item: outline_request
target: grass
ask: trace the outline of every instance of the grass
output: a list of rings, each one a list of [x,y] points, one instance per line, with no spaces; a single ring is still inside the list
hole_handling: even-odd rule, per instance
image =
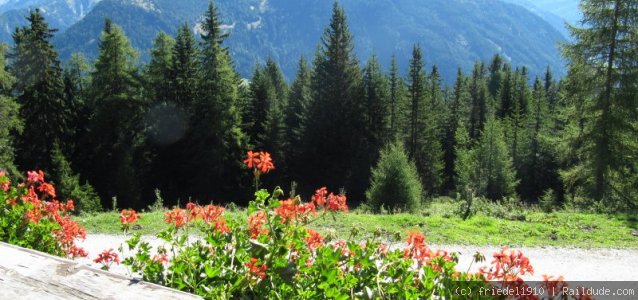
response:
[[[638,229],[636,218],[632,216],[580,213],[563,211],[550,213],[528,210],[517,212],[520,217],[510,220],[505,217],[496,217],[482,212],[464,221],[453,214],[454,207],[452,203],[443,201],[435,203],[423,208],[419,213],[381,214],[375,215],[356,210],[350,213],[337,215],[334,219],[329,216],[314,223],[311,227],[323,233],[334,230],[338,238],[348,238],[355,227],[361,234],[356,239],[364,239],[371,236],[376,231],[380,232],[384,238],[391,239],[395,233],[401,233],[404,238],[406,230],[418,230],[425,233],[429,242],[437,244],[449,244],[491,246],[507,245],[511,247],[530,246],[545,246],[591,248],[638,248],[638,238],[631,233]],[[89,233],[120,234],[119,214],[112,212],[77,217],[78,222],[85,227]],[[142,227],[135,232],[152,235],[165,228],[162,212],[144,213],[139,223]],[[246,218],[246,213],[242,209],[225,213],[227,218],[243,222]]]

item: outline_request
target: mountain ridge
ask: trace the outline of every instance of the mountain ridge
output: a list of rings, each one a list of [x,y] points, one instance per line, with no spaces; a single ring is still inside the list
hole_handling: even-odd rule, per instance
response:
[[[427,65],[437,64],[446,82],[451,83],[459,66],[468,72],[476,60],[489,60],[494,54],[499,53],[514,64],[527,66],[531,74],[540,74],[549,64],[558,76],[564,74],[563,63],[556,45],[564,40],[562,35],[540,17],[519,6],[497,0],[435,0],[426,2],[415,0],[349,0],[340,2],[345,9],[355,40],[355,50],[363,64],[374,53],[386,68],[392,55],[396,55],[401,69],[406,71],[413,44],[418,43],[423,47]],[[282,0],[217,0],[216,4],[231,34],[226,43],[242,76],[249,77],[256,63],[262,63],[270,56],[279,62],[289,81],[294,75],[299,57],[303,55],[311,59],[329,20],[332,2],[323,0],[288,1]],[[55,36],[54,41],[63,59],[68,59],[73,52],[84,52],[89,58],[95,58],[100,33],[106,16],[121,26],[145,61],[148,57],[148,51],[156,34],[163,31],[173,35],[180,24],[188,21],[195,32],[209,0],[101,0],[83,18]]]

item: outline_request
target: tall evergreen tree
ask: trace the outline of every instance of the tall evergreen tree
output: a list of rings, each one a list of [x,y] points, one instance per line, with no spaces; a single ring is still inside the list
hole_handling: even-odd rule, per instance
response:
[[[137,54],[133,49],[121,28],[107,19],[100,39],[99,53],[92,76],[92,80],[90,89],[91,105],[94,111],[89,127],[88,141],[83,145],[89,145],[85,150],[87,159],[84,166],[84,174],[89,174],[89,179],[103,199],[105,208],[111,205],[109,200],[113,197],[117,197],[119,204],[123,207],[139,206],[139,178],[135,163],[140,162],[136,158],[136,152],[142,142],[144,126],[143,115],[145,104],[141,96],[141,85],[136,65],[137,59]]]
[[[189,113],[192,113],[190,109],[197,94],[197,85],[199,81],[198,50],[196,40],[189,26],[186,22],[178,30],[173,51],[172,67],[171,68],[175,100],[173,101]]]
[[[530,108],[530,114],[527,123],[528,140],[526,143],[528,146],[522,154],[522,164],[520,173],[521,183],[519,191],[523,199],[530,201],[536,201],[543,195],[544,191],[550,189],[555,190],[559,188],[558,167],[553,145],[551,144],[552,126],[552,121],[550,117],[549,103],[545,92],[545,88],[542,82],[537,78],[534,84],[532,95],[532,102]]]
[[[65,99],[70,108],[69,128],[71,137],[64,148],[67,149],[68,157],[73,159],[71,163],[79,166],[82,159],[80,148],[84,145],[79,144],[86,138],[88,124],[91,114],[91,109],[87,102],[89,98],[90,72],[91,67],[84,56],[75,52],[65,66],[63,71],[64,85],[64,93]]]
[[[310,107],[310,116],[306,129],[304,147],[306,155],[312,159],[307,160],[306,182],[311,189],[323,184],[334,190],[344,187],[353,201],[362,201],[368,178],[362,178],[358,172],[369,168],[360,157],[364,123],[361,81],[362,77],[358,61],[354,52],[353,39],[348,27],[344,10],[335,1],[330,22],[324,34],[314,62],[315,68],[312,83],[314,97]]]
[[[5,54],[7,50],[7,45],[0,43],[0,169],[7,171],[14,179],[20,176],[19,172],[15,165],[14,136],[20,133],[22,126],[22,122],[19,115],[19,106],[12,96],[12,90],[16,79],[7,70]]]
[[[366,121],[367,145],[368,153],[374,153],[370,158],[370,164],[374,164],[377,160],[378,154],[385,143],[388,135],[387,130],[387,125],[389,88],[387,79],[382,72],[380,64],[376,56],[372,56],[365,67],[363,81],[365,104]]]
[[[571,85],[567,91],[573,110],[580,114],[572,117],[574,121],[582,121],[575,126],[580,129],[580,133],[574,132],[571,136],[582,139],[582,143],[572,143],[580,159],[562,174],[568,185],[578,184],[588,197],[605,201],[610,207],[615,202],[626,206],[637,207],[636,201],[622,192],[626,186],[636,186],[636,164],[626,163],[634,160],[638,152],[638,139],[636,133],[636,96],[638,92],[638,79],[636,45],[638,41],[638,12],[638,0],[617,0],[613,1],[587,0],[581,3],[583,14],[582,28],[570,26],[569,29],[575,41],[564,48],[564,52],[570,63],[569,76],[573,77],[572,82],[578,81],[586,84]]]
[[[279,67],[273,59],[269,58],[263,71],[263,75],[266,77],[267,89],[273,91],[266,94],[273,98],[266,101],[267,105],[266,110],[261,113],[265,116],[263,125],[264,131],[257,137],[264,149],[277,158],[280,173],[273,177],[282,178],[283,174],[287,173],[286,140],[286,133],[284,113],[288,103],[289,88]]]
[[[400,75],[395,55],[392,56],[389,78],[389,100],[388,125],[389,127],[387,140],[392,141],[403,138],[403,131],[405,127],[406,117],[405,113],[407,108],[405,85]]]
[[[489,104],[490,100],[485,80],[484,72],[484,67],[482,63],[476,63],[473,70],[469,88],[471,101],[470,102],[469,131],[469,136],[473,141],[478,140],[483,129],[487,118],[489,114]]]
[[[448,101],[447,116],[445,123],[444,132],[445,136],[443,145],[444,151],[444,161],[445,165],[444,170],[445,179],[444,186],[445,190],[452,190],[455,186],[455,162],[457,159],[456,155],[458,146],[457,134],[460,125],[465,131],[465,135],[467,135],[466,127],[468,122],[469,109],[469,93],[467,89],[467,81],[460,67],[457,71],[457,78],[454,85],[452,99]]]
[[[292,180],[298,180],[302,171],[304,160],[302,145],[307,124],[309,120],[309,111],[312,100],[312,73],[305,58],[302,56],[300,59],[296,76],[292,84],[289,99],[289,103],[285,110],[286,133],[288,149],[287,153],[288,157],[289,175]]]
[[[469,178],[469,185],[476,194],[494,200],[498,200],[515,194],[515,188],[518,182],[511,157],[509,153],[503,132],[500,122],[492,117],[489,117],[486,121],[484,130],[476,147],[470,151],[470,167],[466,167],[465,170],[469,170],[469,176],[465,175],[460,178]],[[459,156],[463,159],[466,154]],[[461,167],[466,164],[460,164]]]
[[[146,93],[150,103],[156,104],[173,102],[175,98],[172,76],[173,54],[173,50],[176,44],[174,39],[164,32],[160,32],[156,37],[153,43],[153,47],[150,51],[150,55],[151,59],[145,72]]]
[[[189,196],[202,201],[208,201],[220,199],[228,201],[235,196],[240,183],[241,168],[240,164],[246,142],[241,127],[240,113],[237,106],[239,97],[239,80],[233,66],[227,49],[222,44],[227,35],[222,30],[220,17],[214,4],[211,0],[202,23],[203,33],[201,37],[200,70],[201,78],[198,89],[199,93],[193,104],[193,113],[190,120],[190,131],[187,135],[188,141],[189,161],[185,163],[185,167],[192,170],[190,183],[188,189]]]
[[[51,166],[51,144],[56,142],[65,144],[68,140],[69,126],[69,107],[65,100],[62,72],[58,55],[50,41],[56,30],[50,29],[40,11],[36,9],[30,12],[27,18],[29,25],[21,28],[16,28],[13,38],[15,43],[12,70],[17,81],[16,89],[17,99],[21,107],[20,113],[24,123],[24,128],[18,144],[18,161],[20,166],[29,169],[41,169],[48,170]]]
[[[413,50],[413,55],[410,66],[409,77],[409,92],[411,96],[410,102],[407,149],[409,156],[415,163],[422,179],[424,188],[427,194],[432,194],[438,192],[442,182],[443,158],[442,147],[439,140],[438,124],[435,117],[436,112],[430,95],[426,93],[430,90],[426,85],[427,80],[425,72],[423,70],[423,60],[421,50],[419,46],[415,46]]]

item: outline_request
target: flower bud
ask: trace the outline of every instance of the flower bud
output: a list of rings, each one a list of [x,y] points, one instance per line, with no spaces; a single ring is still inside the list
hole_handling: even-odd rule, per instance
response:
[[[276,199],[278,199],[282,196],[284,195],[284,191],[281,189],[282,188],[278,186],[274,189],[272,197]]]

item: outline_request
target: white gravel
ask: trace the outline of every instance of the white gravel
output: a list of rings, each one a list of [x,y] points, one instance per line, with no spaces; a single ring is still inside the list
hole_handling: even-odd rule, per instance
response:
[[[554,275],[563,275],[568,281],[638,281],[638,249],[588,249],[544,247],[514,248],[520,250],[528,257],[535,271],[534,275],[525,278],[529,280],[541,280],[543,274]],[[119,247],[126,239],[123,235],[88,234],[85,241],[78,242],[89,254],[89,258],[79,259],[78,262],[100,268],[99,266],[91,261],[102,251],[112,248],[117,252]],[[501,249],[497,247],[444,245],[429,245],[433,248],[459,253],[459,263],[457,267],[458,271],[467,271],[475,253],[480,252],[486,257],[486,261],[478,265],[472,265],[469,271],[476,272],[480,266],[489,265],[492,259],[492,254]],[[164,243],[153,236],[146,236],[141,239],[149,242],[154,248]],[[125,275],[130,276],[126,268],[120,265],[112,267],[111,271]],[[124,253],[125,257],[132,253]],[[123,249],[127,250],[126,244]]]

